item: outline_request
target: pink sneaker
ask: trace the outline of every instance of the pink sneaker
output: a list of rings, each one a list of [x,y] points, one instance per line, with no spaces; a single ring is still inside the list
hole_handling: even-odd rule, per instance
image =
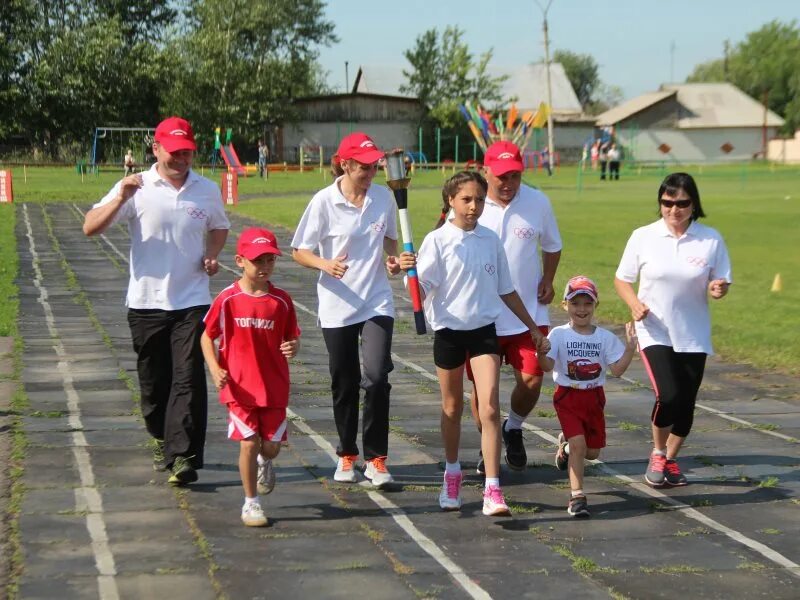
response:
[[[493,516],[510,515],[510,510],[505,502],[503,494],[500,488],[495,486],[489,486],[484,493],[483,514],[487,516]]]
[[[446,511],[450,511],[459,510],[462,505],[461,486],[463,477],[461,472],[456,473],[445,473],[441,491],[439,498],[439,503],[441,508]]]

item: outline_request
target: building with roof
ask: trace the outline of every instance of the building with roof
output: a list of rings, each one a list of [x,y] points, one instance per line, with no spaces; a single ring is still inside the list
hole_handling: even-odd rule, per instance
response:
[[[663,84],[659,90],[636,97],[597,116],[596,125],[601,128],[613,127],[617,138],[626,150],[626,159],[646,162],[661,161],[686,162],[691,163],[748,160],[763,154],[767,141],[775,137],[778,129],[784,124],[783,119],[730,83]]]

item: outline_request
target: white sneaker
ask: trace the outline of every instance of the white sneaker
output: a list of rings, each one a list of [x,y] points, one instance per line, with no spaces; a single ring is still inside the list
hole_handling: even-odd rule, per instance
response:
[[[268,521],[259,502],[248,502],[243,505],[241,516],[242,521],[246,526],[253,527],[262,527],[267,525]]]
[[[456,473],[445,473],[441,491],[439,498],[439,503],[441,508],[446,511],[450,511],[459,510],[462,505],[461,487],[463,476],[460,471]]]
[[[339,457],[336,470],[334,476],[334,480],[338,482],[355,483],[357,479],[354,467],[357,456],[348,456]]]
[[[273,464],[271,459],[270,459],[258,464],[257,479],[257,490],[259,495],[266,495],[272,492],[276,483],[276,476]]]
[[[510,510],[505,502],[504,497],[500,488],[492,485],[487,488],[484,492],[484,502],[482,511],[484,515],[491,516],[510,515]]]
[[[371,481],[373,486],[377,488],[380,488],[394,481],[385,464],[386,457],[377,457],[367,461],[364,476]]]

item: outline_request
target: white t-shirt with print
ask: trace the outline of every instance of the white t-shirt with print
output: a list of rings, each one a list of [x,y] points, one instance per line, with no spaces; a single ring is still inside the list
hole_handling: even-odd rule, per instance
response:
[[[130,235],[130,275],[126,304],[131,309],[176,310],[210,304],[209,279],[202,264],[206,249],[205,237],[208,231],[231,228],[226,215],[219,186],[191,170],[184,184],[179,190],[160,176],[155,163],[149,170],[141,173],[143,185],[117,212],[110,225],[127,223]],[[118,194],[121,183],[117,183],[112,189],[94,208],[111,202]]]
[[[643,320],[635,322],[640,348],[656,345],[670,346],[677,352],[701,352],[713,355],[707,287],[710,281],[717,279],[732,282],[730,258],[724,241],[716,230],[694,221],[679,239],[671,233],[664,221],[660,220],[635,230],[628,241],[616,273],[617,278],[630,284],[639,280],[638,298],[649,307],[649,313]]]
[[[542,275],[540,249],[545,252],[559,252],[562,248],[562,242],[550,202],[545,194],[529,186],[523,184],[514,199],[506,207],[487,196],[483,213],[479,220],[480,224],[494,231],[502,240],[508,261],[513,285],[537,325],[550,325],[548,306],[538,303],[538,288]],[[527,332],[527,328],[504,303],[496,324],[498,335],[511,335]]]
[[[620,360],[625,350],[624,345],[611,331],[595,326],[593,334],[583,334],[576,332],[569,323],[551,329],[547,336],[552,346],[547,356],[555,361],[552,378],[557,385],[580,389],[588,389],[603,386],[606,379],[607,366]]]
[[[442,226],[426,235],[419,250],[416,268],[419,282],[426,295],[424,306],[426,316],[434,331],[445,328],[456,330],[470,330],[485,326],[496,321],[504,304],[500,296],[514,291],[505,252],[497,234],[479,224],[471,231],[466,231],[447,221]]]
[[[340,280],[320,270],[317,287],[319,303],[318,320],[322,328],[341,327],[363,322],[375,316],[395,316],[391,289],[386,272],[383,246],[384,238],[397,239],[397,226],[396,205],[391,192],[385,187],[373,184],[368,189],[362,206],[358,209],[343,196],[339,187],[340,177],[331,185],[321,190],[312,198],[298,225],[291,243],[292,248],[316,251],[321,258],[330,259],[346,255],[345,263],[349,268]]]

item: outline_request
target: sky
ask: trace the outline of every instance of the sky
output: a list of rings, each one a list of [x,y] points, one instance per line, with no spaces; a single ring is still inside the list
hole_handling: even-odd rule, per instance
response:
[[[683,82],[697,64],[722,57],[726,38],[734,46],[750,32],[773,20],[800,22],[800,0],[552,0],[548,13],[550,52],[559,49],[593,56],[599,66],[600,80],[607,85],[619,86],[625,99],[657,89],[662,83]],[[513,67],[544,60],[541,6],[546,8],[548,0],[444,0],[400,0],[372,3],[349,0],[327,0],[326,17],[334,23],[339,42],[330,47],[320,47],[320,62],[334,91],[343,92],[345,88],[345,60],[349,63],[349,82],[351,86],[359,64],[409,67],[402,52],[413,47],[418,36],[432,27],[442,31],[449,25],[458,25],[465,33],[463,37],[474,56],[493,49],[493,64]]]

